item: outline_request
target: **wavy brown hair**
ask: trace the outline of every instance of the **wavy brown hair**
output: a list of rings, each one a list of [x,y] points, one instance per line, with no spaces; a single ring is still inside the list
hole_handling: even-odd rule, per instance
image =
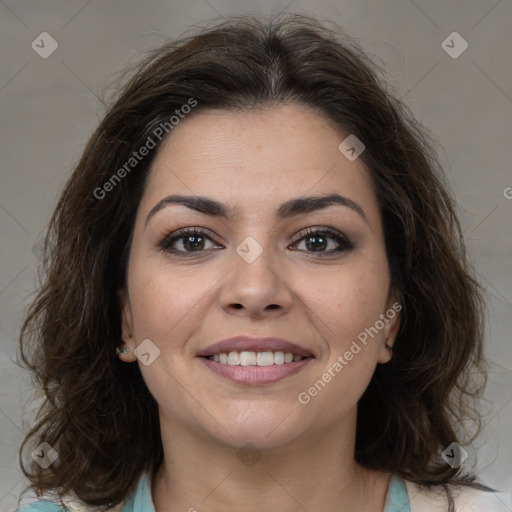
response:
[[[283,15],[269,19],[255,16],[238,16],[167,43],[155,50],[125,76],[101,123],[92,135],[77,166],[65,186],[50,223],[45,242],[43,283],[26,315],[20,335],[21,358],[44,398],[19,452],[22,469],[38,496],[51,488],[61,494],[72,492],[87,504],[105,508],[121,502],[134,487],[143,470],[156,471],[163,458],[156,402],[146,387],[137,364],[121,363],[115,352],[121,340],[118,292],[125,287],[125,274],[136,210],[154,157],[161,142],[101,198],[98,192],[154,132],[192,98],[198,103],[190,115],[209,108],[239,110],[293,103],[312,108],[335,123],[341,133],[354,133],[367,147],[360,157],[371,173],[381,213],[392,285],[399,293],[403,316],[390,363],[378,365],[370,383],[359,402],[355,457],[362,466],[392,473],[422,485],[463,484],[484,489],[473,474],[446,464],[439,453],[455,440],[462,445],[472,441],[482,426],[475,400],[482,393],[486,379],[486,362],[483,352],[483,322],[485,314],[483,294],[467,256],[453,198],[439,162],[433,137],[418,123],[405,104],[387,89],[382,68],[373,61],[357,42],[339,29],[301,15]],[[57,450],[60,458],[45,470],[23,454],[25,447],[33,448],[45,440]],[[472,435],[461,427],[470,419],[476,427]],[[475,372],[484,378],[477,384],[472,376]]]

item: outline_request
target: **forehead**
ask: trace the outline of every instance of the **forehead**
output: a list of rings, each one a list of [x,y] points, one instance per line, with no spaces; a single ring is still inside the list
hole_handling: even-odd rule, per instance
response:
[[[194,194],[204,196],[211,196],[237,206],[243,197],[252,207],[251,198],[261,203],[262,198],[266,198],[270,206],[274,197],[278,203],[299,195],[313,195],[337,192],[365,204],[365,209],[377,209],[370,173],[360,158],[350,162],[337,148],[348,134],[343,132],[324,116],[315,111],[295,104],[270,108],[232,112],[224,110],[206,110],[196,112],[176,125],[170,135],[160,148],[152,164],[143,201],[149,203],[157,201],[164,195],[172,193]]]

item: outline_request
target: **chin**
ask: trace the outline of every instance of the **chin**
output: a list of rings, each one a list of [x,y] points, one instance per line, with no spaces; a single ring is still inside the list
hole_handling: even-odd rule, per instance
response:
[[[286,432],[270,432],[262,432],[261,429],[242,429],[235,431],[231,431],[232,437],[228,435],[224,435],[219,441],[227,448],[237,450],[237,454],[239,450],[245,451],[246,450],[263,451],[275,449],[279,448],[289,443],[297,437],[296,433]]]
[[[223,444],[231,448],[239,449],[249,443],[262,450],[268,449],[277,448],[286,444],[300,436],[300,432],[297,431],[297,426],[304,422],[295,420],[289,410],[281,409],[272,414],[267,411],[253,411],[249,414],[232,418],[228,416],[223,417],[222,424],[225,429],[217,428],[215,437]]]

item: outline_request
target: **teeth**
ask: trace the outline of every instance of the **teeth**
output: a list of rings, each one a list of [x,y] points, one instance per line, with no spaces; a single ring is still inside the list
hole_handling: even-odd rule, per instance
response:
[[[279,365],[299,361],[304,358],[303,357],[290,353],[286,353],[279,351],[274,352],[268,351],[259,352],[245,351],[238,352],[236,351],[230,351],[232,352],[216,354],[212,356],[208,356],[208,359],[224,364],[233,366],[237,365],[246,366],[269,366],[275,364]]]
[[[228,353],[228,359],[227,364],[230,365],[236,365],[240,364],[240,360],[238,352],[234,351]]]
[[[284,352],[279,351],[275,351],[277,352],[274,352],[274,362],[279,365],[283,364],[285,360],[285,357]]]
[[[256,352],[243,351],[241,352],[240,353],[239,364],[243,366],[257,365],[257,361]],[[228,364],[230,364],[229,358],[228,360]]]
[[[271,352],[258,352],[257,355],[257,365],[260,366],[269,366],[274,364],[274,354]]]

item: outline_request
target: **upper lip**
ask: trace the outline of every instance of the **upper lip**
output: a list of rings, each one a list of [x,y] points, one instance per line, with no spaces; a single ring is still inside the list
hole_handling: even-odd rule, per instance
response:
[[[228,353],[232,351],[247,351],[260,352],[269,351],[273,352],[280,351],[293,353],[291,354],[303,357],[313,356],[312,352],[296,344],[284,339],[275,337],[252,337],[248,335],[240,335],[219,341],[211,345],[200,351],[197,355],[200,357],[204,357],[222,353]]]

